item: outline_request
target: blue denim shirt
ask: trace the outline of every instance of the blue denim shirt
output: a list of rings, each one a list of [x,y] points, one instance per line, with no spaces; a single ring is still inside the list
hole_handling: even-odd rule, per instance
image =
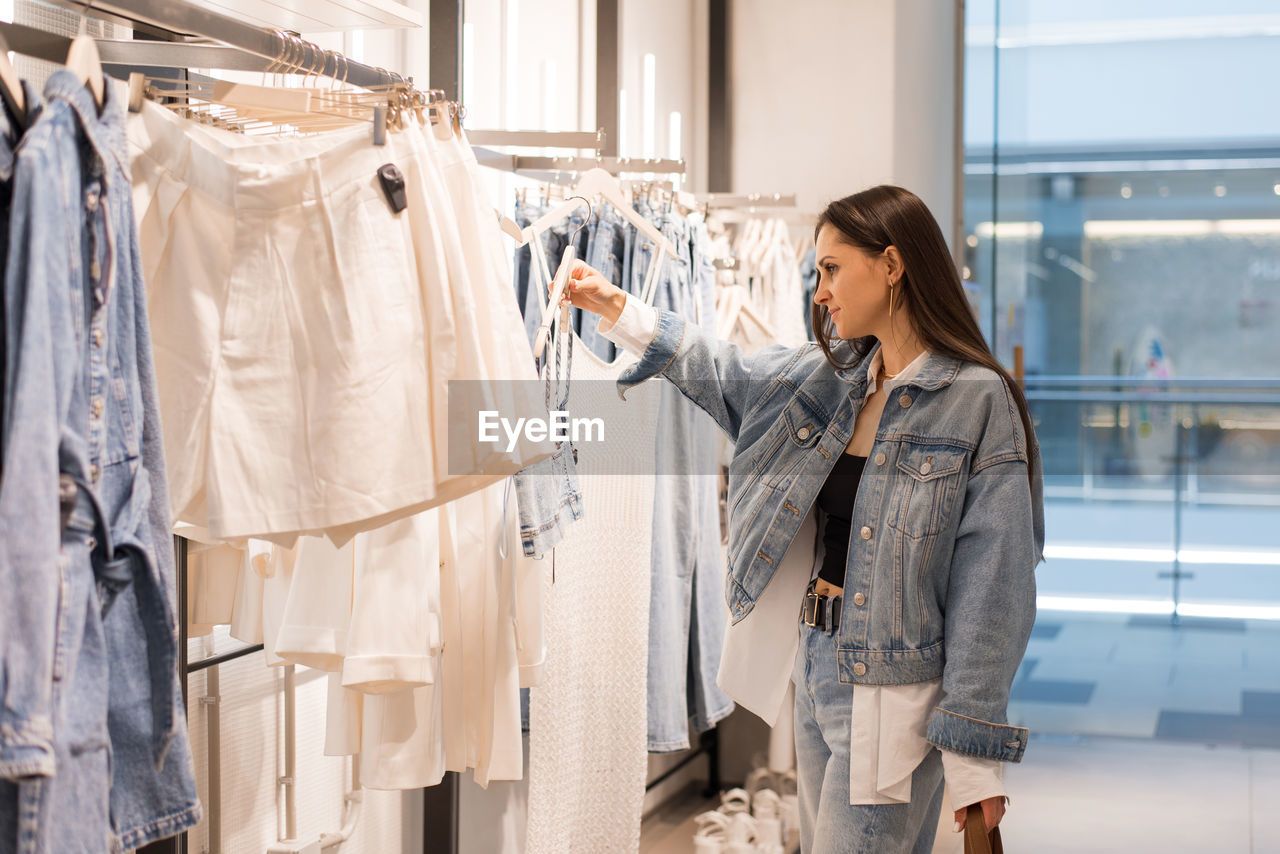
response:
[[[52,684],[75,670],[77,635],[59,612],[62,520],[59,506],[60,475],[68,476],[77,495],[67,530],[92,532],[90,557],[106,645],[110,696],[72,694],[55,699],[78,708],[100,704],[111,742],[111,814],[117,846],[128,849],[174,834],[200,819],[177,669],[176,609],[171,529],[146,304],[127,163],[123,100],[117,84],[108,84],[107,98],[100,112],[83,84],[68,70],[55,71],[45,86],[46,105],[17,150],[5,290],[9,376],[2,439],[6,466],[0,486],[0,581],[6,591],[0,636],[0,775],[50,775],[58,715]]]
[[[886,403],[855,505],[837,652],[840,682],[859,684],[907,684],[942,677],[945,698],[930,718],[927,738],[940,747],[980,758],[1020,761],[1026,746],[1026,730],[1008,725],[1007,706],[1012,681],[1024,653],[1035,615],[1035,568],[1043,556],[1043,505],[1038,448],[1025,437],[1013,398],[1002,380],[991,370],[936,354]],[[619,392],[660,373],[715,419],[736,445],[730,468],[727,602],[733,623],[751,612],[850,438],[867,386],[867,368],[875,350],[850,369],[836,370],[816,345],[766,348],[750,356],[668,311],[659,311],[654,337],[638,363],[618,378]]]

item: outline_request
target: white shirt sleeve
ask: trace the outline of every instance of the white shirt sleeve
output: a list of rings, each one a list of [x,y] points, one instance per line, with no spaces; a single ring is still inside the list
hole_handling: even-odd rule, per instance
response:
[[[623,311],[616,322],[611,325],[604,317],[600,318],[597,329],[600,334],[633,355],[642,355],[654,338],[657,324],[657,312],[650,306],[629,294],[626,297]]]
[[[944,777],[953,809],[960,809],[989,798],[999,796],[1007,798],[1003,782],[1003,763],[999,760],[992,760],[968,756],[942,749]]]

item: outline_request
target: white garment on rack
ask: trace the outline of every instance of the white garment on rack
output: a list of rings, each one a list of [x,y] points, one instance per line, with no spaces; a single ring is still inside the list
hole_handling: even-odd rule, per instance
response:
[[[445,506],[441,513],[441,602],[446,653],[443,660],[445,750],[448,770],[475,769],[475,780],[484,787],[491,781],[523,778],[519,692],[522,660],[533,665],[541,652],[537,638],[529,638],[527,657],[520,652],[524,639],[515,616],[531,609],[531,605],[517,607],[516,593],[536,591],[546,564],[527,558],[519,546],[518,517],[514,503],[509,503],[504,520],[503,503],[506,483],[499,483]],[[505,536],[507,545],[505,559],[500,549]]]
[[[327,535],[340,545],[351,537],[482,488],[553,452],[551,443],[521,441],[515,449],[477,443],[474,418],[449,438],[450,419],[466,421],[467,407],[445,397],[448,381],[457,380],[511,420],[536,413],[540,400],[513,289],[490,257],[501,242],[495,218],[476,215],[475,191],[464,193],[458,180],[445,187],[446,167],[466,178],[475,158],[461,140],[448,148],[416,125],[390,134],[385,149],[369,145],[367,126],[296,138],[247,141],[237,135],[204,128],[148,101],[129,121],[130,152],[143,267],[147,282],[175,518],[204,530],[210,540],[237,540],[256,535],[289,547],[300,534]],[[405,174],[408,209],[393,212],[375,179],[379,167],[390,160]]]
[[[355,547],[352,541],[339,548],[327,539],[315,537],[300,537],[292,552],[293,574],[280,627],[275,638],[275,654],[292,663],[331,672],[340,670],[347,650],[347,636],[351,613]]]
[[[361,694],[343,686],[341,672],[334,671],[327,674],[326,733],[324,751],[325,756],[348,756],[360,753],[362,720],[363,698]]]
[[[473,770],[476,781],[485,787],[491,780],[520,780],[523,774],[519,688],[523,679],[534,677],[544,655],[539,601],[545,564],[525,557],[519,547],[518,518],[512,503],[503,515],[504,481],[398,524],[400,533],[372,532],[357,537],[358,614],[353,616],[346,683],[364,689],[362,751],[372,775],[367,784],[374,788],[406,789],[435,784],[444,770]],[[412,660],[415,647],[423,650],[422,661]],[[404,688],[415,679],[427,680],[421,686]]]
[[[210,634],[214,626],[230,623],[233,615],[243,554],[237,549],[190,541],[188,545],[187,588],[187,611],[188,637],[196,637]]]
[[[235,604],[230,625],[230,636],[250,644],[264,643],[263,608],[265,596],[265,580],[274,570],[272,545],[263,541],[249,540],[245,547],[222,546],[227,549],[233,549],[241,555],[241,570],[238,575]]]
[[[619,373],[635,359],[625,356],[607,365],[575,339],[569,409],[577,417],[603,417],[608,431],[605,442],[579,442],[578,470],[587,511],[553,553],[555,581],[546,587],[546,665],[543,684],[531,691],[528,854],[560,854],[634,851],[638,848],[647,763],[646,676],[648,652],[651,525],[654,488],[654,443],[658,405],[656,384],[646,382],[628,391],[626,402],[619,400],[614,386]]]

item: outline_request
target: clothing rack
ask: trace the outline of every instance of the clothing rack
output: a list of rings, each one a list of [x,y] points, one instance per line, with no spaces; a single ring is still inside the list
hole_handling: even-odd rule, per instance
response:
[[[646,784],[646,792],[650,791],[658,786],[690,764],[705,755],[708,759],[709,767],[708,783],[701,793],[704,798],[713,798],[721,791],[719,731],[715,726],[699,735],[699,745],[691,751],[675,765],[664,772],[656,778]]]
[[[710,208],[754,208],[761,207],[794,208],[797,204],[797,198],[795,194],[784,195],[780,194],[746,194],[709,193],[696,195],[697,202]]]
[[[151,67],[175,69],[210,68],[243,71],[263,71],[283,65],[371,90],[414,84],[412,78],[342,56],[277,30],[265,29],[185,0],[49,0],[72,11],[133,26],[147,37],[133,40],[96,39],[105,72],[124,79],[130,69]],[[491,145],[564,148],[594,151],[595,157],[550,157],[507,154],[476,148],[477,158],[484,165],[554,181],[570,173],[601,167],[615,174],[684,174],[685,161],[620,158],[616,157],[619,0],[597,0],[597,111],[604,127],[595,133],[475,131],[476,141]],[[462,67],[462,0],[430,0],[431,77],[449,99],[457,99]],[[174,536],[180,657],[178,663],[184,705],[189,709],[187,681],[190,673],[208,670],[210,693],[215,694],[218,666],[263,651],[263,644],[251,645],[193,662],[187,661],[188,540]],[[424,790],[423,854],[456,854],[459,850],[459,774],[450,771],[441,784]],[[22,25],[0,22],[0,30],[11,50],[60,65],[65,59],[72,39]],[[711,763],[709,792],[719,791],[719,735],[714,728],[701,736],[698,748],[645,788],[652,788],[704,754]],[[187,833],[139,848],[138,854],[189,854]],[[286,815],[291,815],[289,802],[290,750],[286,743]],[[286,672],[286,707],[291,705],[292,666]],[[286,708],[286,742],[291,742],[292,721]],[[210,792],[210,816],[217,812],[218,796]],[[211,729],[218,698],[210,703]],[[211,844],[217,846],[217,834],[211,823]],[[545,178],[531,174],[544,169]]]
[[[287,36],[281,31],[264,29],[184,0],[61,0],[60,4],[77,11],[108,15],[157,28],[178,37],[176,41],[162,42],[125,42],[98,41],[103,62],[180,68],[207,67],[260,71],[283,58],[288,45]],[[345,58],[336,51],[321,51],[312,44],[303,59],[303,69],[327,77],[343,80],[361,88],[371,89],[409,83],[408,79],[388,70]],[[183,37],[194,37],[216,41],[222,45],[190,44]],[[232,57],[227,54],[228,48],[247,56]]]

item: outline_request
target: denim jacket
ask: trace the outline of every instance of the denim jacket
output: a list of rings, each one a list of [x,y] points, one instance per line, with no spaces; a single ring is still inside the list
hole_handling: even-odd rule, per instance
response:
[[[1012,681],[1024,653],[1035,615],[1035,568],[1043,556],[1043,505],[1038,448],[1025,437],[1015,403],[1003,381],[989,369],[935,354],[886,403],[854,507],[837,656],[841,683],[877,685],[909,684],[942,677],[945,697],[931,716],[926,737],[937,746],[969,756],[1018,762],[1026,749],[1027,730],[1008,725],[1007,706]],[[849,442],[867,384],[867,367],[876,350],[848,370],[836,370],[816,345],[767,348],[749,356],[668,311],[658,311],[655,333],[639,362],[618,378],[619,393],[660,373],[712,417],[736,444],[730,468],[727,603],[733,624],[750,614],[811,508],[832,467]],[[837,356],[849,357],[846,344],[838,344]]]
[[[72,71],[59,70],[46,83],[44,109],[17,149],[5,285],[8,363],[4,424],[0,431],[6,468],[0,486],[0,697],[0,776],[54,775],[53,758],[67,749],[57,723],[69,714],[84,720],[92,710],[110,741],[110,809],[116,846],[130,850],[198,822],[200,816],[178,677],[173,554],[156,390],[126,151],[122,84],[109,81],[102,111]],[[91,573],[99,602],[91,632],[70,624],[83,614],[65,612],[69,573]],[[77,686],[94,684],[83,671],[105,666],[108,696]],[[104,639],[105,655],[80,656],[80,644],[95,633]],[[90,549],[68,553],[65,539],[80,534]],[[69,488],[71,501],[66,519],[60,501]]]

